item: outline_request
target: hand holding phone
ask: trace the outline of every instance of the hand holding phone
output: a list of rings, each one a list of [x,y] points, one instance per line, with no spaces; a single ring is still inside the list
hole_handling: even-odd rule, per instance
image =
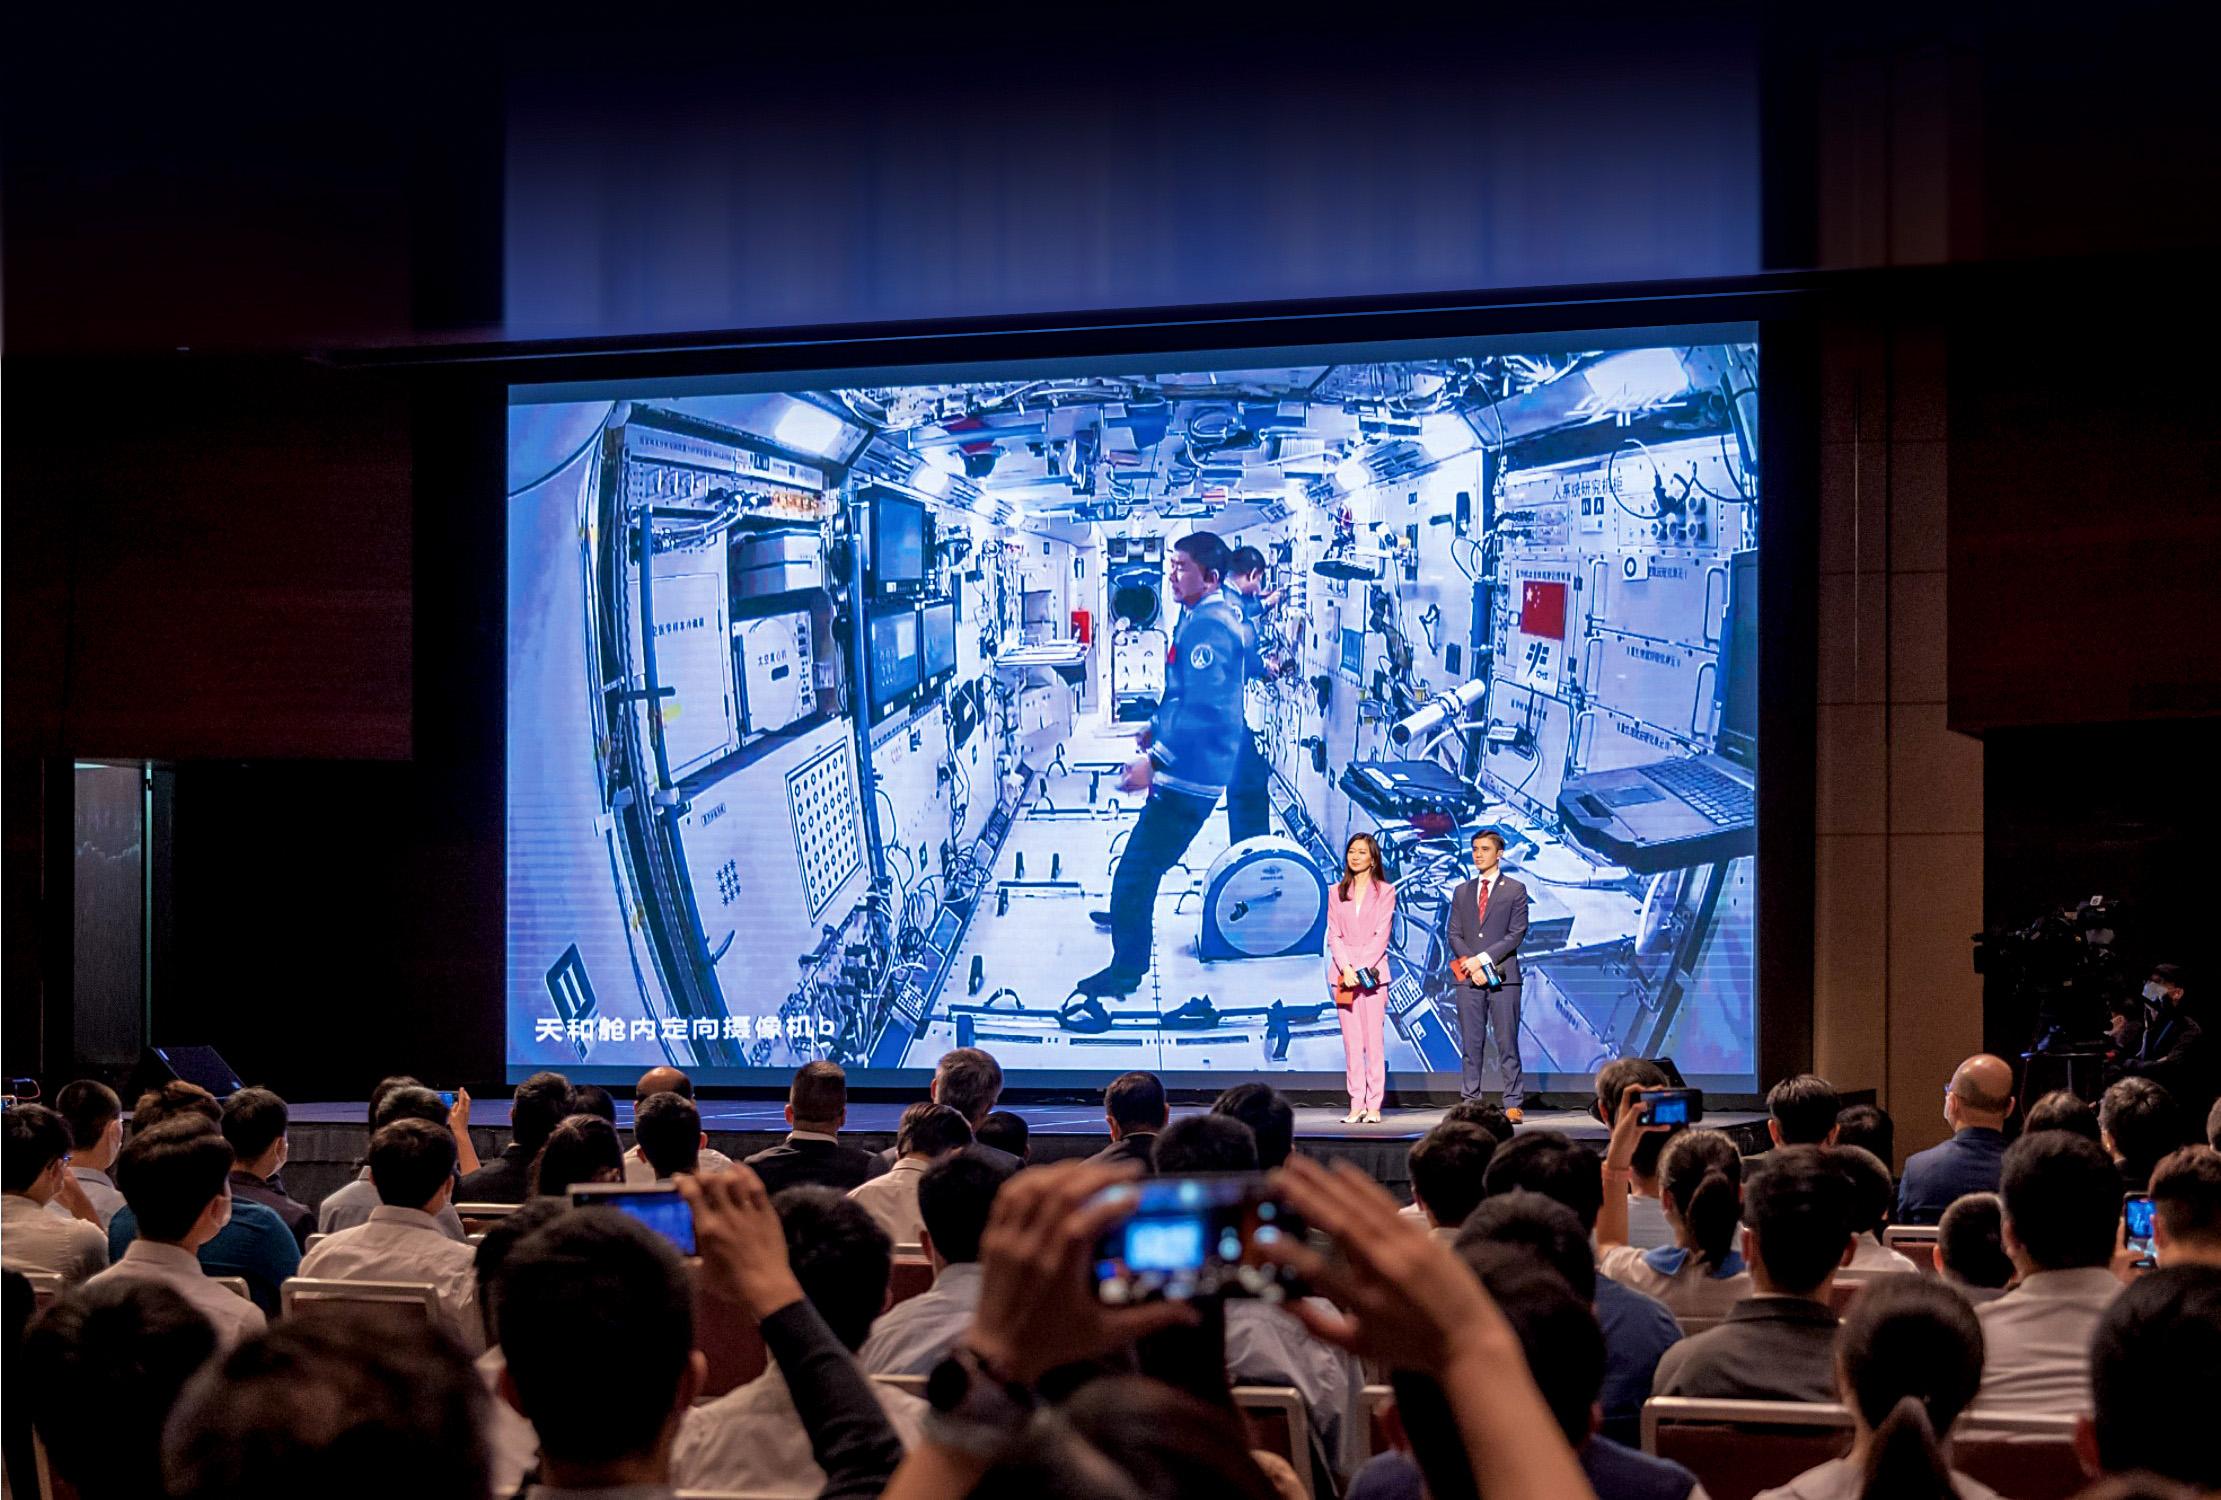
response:
[[[2132,1269],[2145,1270],[2156,1268],[2155,1220],[2155,1202],[2150,1193],[2130,1193],[2123,1197],[2123,1248],[2137,1256],[2132,1263]]]
[[[673,1185],[667,1183],[648,1186],[617,1184],[583,1184],[572,1187],[573,1204],[580,1207],[602,1206],[616,1208],[665,1238],[683,1255],[692,1256],[698,1252],[692,1208]]]
[[[1281,1301],[1302,1293],[1284,1267],[1266,1258],[1265,1247],[1285,1238],[1301,1240],[1306,1232],[1300,1217],[1280,1201],[1262,1174],[1200,1174],[1150,1178],[1137,1185],[1132,1214],[1105,1231],[1095,1246],[1094,1263],[1098,1299],[1116,1305],[1217,1295]]]
[[[1638,1123],[1647,1128],[1667,1128],[1697,1124],[1703,1117],[1703,1095],[1701,1090],[1689,1088],[1652,1089],[1642,1095],[1639,1101]]]

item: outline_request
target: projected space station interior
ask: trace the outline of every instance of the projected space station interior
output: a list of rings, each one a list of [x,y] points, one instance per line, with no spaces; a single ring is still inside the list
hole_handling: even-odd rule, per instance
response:
[[[1391,1088],[1454,1092],[1461,1060],[1445,933],[1450,892],[1472,874],[1471,834],[1493,828],[1531,898],[1521,1039],[1530,1087],[1583,1090],[1601,1059],[1669,1054],[1692,1083],[1733,1092],[1752,1088],[1760,464],[1755,330],[1728,327],[1695,344],[1522,341],[1517,349],[1314,351],[1274,368],[1159,362],[1154,371],[781,390],[750,380],[512,390],[508,519],[508,1064],[623,1080],[668,1059],[705,1082],[782,1083],[802,1060],[834,1058],[859,1082],[905,1083],[954,1045],[989,1047],[1018,1083],[1085,1085],[1135,1067],[1198,1084],[1252,1076],[1327,1087],[1345,1064],[1322,959],[1326,901],[1352,833],[1373,833],[1398,891],[1386,1014]],[[1155,892],[1110,899],[1145,799],[1136,761],[1162,786],[1227,788],[1185,847],[1158,849]],[[1235,560],[1204,577],[1181,538],[1215,534]],[[1126,983],[1089,986],[1125,955]]]

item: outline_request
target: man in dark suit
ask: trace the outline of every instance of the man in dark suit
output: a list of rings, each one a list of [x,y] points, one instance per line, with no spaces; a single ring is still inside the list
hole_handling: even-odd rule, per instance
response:
[[[1157,1137],[1167,1122],[1168,1110],[1163,1085],[1156,1076],[1143,1070],[1120,1075],[1105,1088],[1104,1112],[1112,1143],[1092,1159],[1104,1163],[1138,1162],[1146,1175],[1151,1169],[1151,1156]]]
[[[806,1063],[794,1076],[785,1115],[791,1131],[786,1141],[745,1158],[772,1194],[797,1185],[817,1185],[848,1191],[885,1170],[885,1165],[875,1154],[839,1142],[838,1132],[846,1120],[846,1075],[839,1065],[823,1060]]]
[[[1527,930],[1529,901],[1526,887],[1500,870],[1504,839],[1492,829],[1475,833],[1471,842],[1477,877],[1461,884],[1454,894],[1448,930],[1463,1056],[1462,1097],[1473,1100],[1482,1094],[1482,1067],[1487,1033],[1493,1030],[1499,1055],[1504,1111],[1513,1124],[1523,1120],[1523,1073],[1519,1049],[1521,977],[1517,954]],[[1485,954],[1501,983],[1491,985],[1480,959]]]

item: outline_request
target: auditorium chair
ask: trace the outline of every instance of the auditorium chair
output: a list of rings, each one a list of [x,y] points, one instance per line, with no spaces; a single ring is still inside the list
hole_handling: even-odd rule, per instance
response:
[[[436,1289],[430,1282],[383,1281],[301,1277],[293,1277],[280,1284],[280,1312],[288,1318],[309,1307],[327,1305],[373,1308],[396,1315],[418,1316],[437,1327],[442,1316]],[[246,1295],[242,1281],[239,1295]]]
[[[881,1373],[870,1376],[873,1381],[924,1399],[926,1395],[926,1388],[929,1377],[924,1375]]]
[[[243,1276],[223,1275],[209,1278],[241,1298],[251,1301],[252,1297],[247,1280]]]
[[[1923,1274],[1932,1275],[1938,1274],[1937,1249],[1939,1234],[1936,1226],[1892,1226],[1883,1229],[1882,1239],[1885,1246],[1907,1256]]]
[[[1233,1399],[1248,1421],[1254,1446],[1286,1457],[1308,1496],[1315,1495],[1311,1434],[1307,1406],[1301,1392],[1292,1386],[1234,1386]]]
[[[315,1249],[330,1236],[324,1232],[312,1232],[307,1238],[302,1247],[303,1256]]]
[[[2068,1415],[2000,1415],[1961,1418],[1951,1442],[1953,1467],[2014,1500],[2065,1500],[2081,1492],[2087,1482],[2074,1446],[2075,1417]]]
[[[756,1321],[744,1306],[722,1295],[713,1282],[701,1274],[699,1261],[688,1261],[693,1290],[696,1346],[705,1356],[708,1369],[697,1400],[712,1399],[756,1378],[767,1367],[768,1353]]]
[[[68,1290],[64,1278],[57,1273],[29,1270],[20,1270],[33,1292],[36,1310],[42,1312]]]
[[[1712,1500],[1747,1500],[1847,1451],[1852,1425],[1850,1413],[1838,1404],[1653,1397],[1641,1413],[1643,1450],[1673,1460],[1695,1472]],[[1951,1440],[1954,1467],[2015,1500],[2065,1500],[2085,1484],[2073,1447],[2073,1417],[2000,1415],[1980,1419],[1963,1416]]]
[[[934,1272],[930,1262],[920,1250],[906,1256],[898,1251],[892,1262],[890,1281],[890,1297],[892,1303],[899,1303],[924,1292],[934,1283]]]
[[[466,1234],[482,1233],[495,1222],[514,1213],[521,1205],[509,1203],[457,1203],[452,1205],[463,1224]]]
[[[1829,1289],[1827,1301],[1839,1320],[1845,1315],[1864,1287],[1869,1277],[1840,1271]],[[1900,1273],[1877,1273],[1882,1274],[1904,1274]]]
[[[1720,1317],[1710,1317],[1679,1315],[1677,1321],[1684,1337],[1689,1337],[1716,1328],[1724,1319]]]
[[[1361,1448],[1355,1459],[1359,1465],[1370,1458],[1395,1446],[1397,1419],[1394,1410],[1395,1397],[1392,1387],[1384,1384],[1369,1384],[1361,1388],[1359,1400],[1364,1421],[1360,1431]]]

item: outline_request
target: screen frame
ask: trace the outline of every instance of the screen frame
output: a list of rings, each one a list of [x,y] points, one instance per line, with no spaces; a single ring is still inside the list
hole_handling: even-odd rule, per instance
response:
[[[1425,344],[1515,344],[1547,335],[1627,347],[1755,334],[1760,344],[1760,428],[1773,502],[1760,555],[1760,762],[1754,1028],[1756,1079],[1781,1076],[1811,1066],[1814,874],[1808,837],[1815,804],[1820,322],[1825,302],[1818,286],[1794,279],[1760,277],[1688,283],[1168,309],[1072,315],[713,333],[657,339],[607,338],[358,353],[333,362],[361,367],[432,372],[423,382],[463,408],[433,431],[471,448],[475,474],[497,473],[506,453],[507,411],[520,400],[567,400],[632,380],[666,391],[747,380],[758,390],[808,383],[978,378],[1032,362],[1068,371],[1156,357],[1207,354],[1213,364],[1285,360],[1296,350],[1384,344],[1372,357],[1408,357]],[[463,515],[486,518],[471,550],[495,562],[500,585],[487,596],[439,601],[439,613],[490,624],[460,657],[499,677],[506,659],[506,506],[492,506],[488,484],[474,487]],[[498,846],[506,850],[506,702],[494,694],[481,782],[492,782]],[[1069,1073],[1010,1071],[1005,1080],[1012,1099],[1072,1097],[1093,1089]],[[851,1069],[858,1098],[910,1096],[925,1069]],[[769,1097],[784,1089],[790,1069],[766,1069],[761,1081],[704,1083],[704,1089],[729,1097]],[[502,968],[506,931],[505,858],[492,862],[493,970]],[[1223,1074],[1164,1073],[1167,1089],[1205,1097],[1224,1085]],[[1332,1092],[1339,1074],[1274,1074],[1292,1096]],[[577,1065],[565,1071],[580,1082],[628,1082],[635,1068]],[[1446,1101],[1443,1089],[1397,1089],[1403,1104]],[[1723,1107],[1752,1103],[1759,1095],[1707,1088]],[[427,504],[446,504],[458,486],[419,485]],[[515,1081],[532,1070],[509,1064],[502,1033],[500,1075]]]

